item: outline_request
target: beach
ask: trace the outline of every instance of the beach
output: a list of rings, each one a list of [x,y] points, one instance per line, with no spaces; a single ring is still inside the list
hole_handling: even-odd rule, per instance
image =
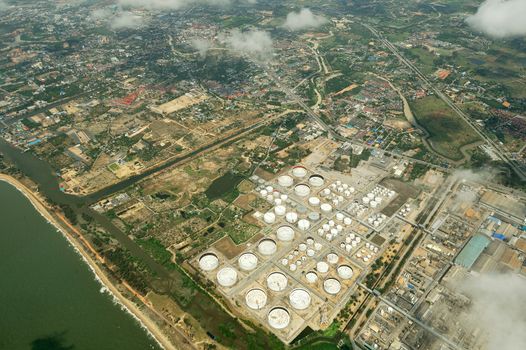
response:
[[[176,348],[159,327],[148,315],[143,312],[135,302],[129,300],[109,278],[104,270],[104,260],[83,237],[81,233],[61,216],[58,212],[53,215],[51,209],[49,209],[38,195],[34,193],[22,183],[16,179],[8,175],[0,174],[0,180],[9,184],[15,188],[25,196],[36,210],[52,225],[63,234],[69,243],[87,264],[98,280],[103,286],[104,290],[111,294],[115,302],[116,302],[137,320],[140,324],[149,334],[162,348],[171,350]],[[154,312],[157,313],[144,297],[135,291],[127,284],[123,282],[123,287],[127,289],[130,293],[136,296],[144,305]]]

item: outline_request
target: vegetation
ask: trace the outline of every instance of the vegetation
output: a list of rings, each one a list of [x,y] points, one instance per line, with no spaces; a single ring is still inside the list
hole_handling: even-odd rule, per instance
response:
[[[426,129],[429,134],[429,140],[433,149],[438,153],[449,159],[456,160],[460,160],[464,157],[460,149],[465,146],[481,140],[471,127],[464,121],[448,106],[441,100],[434,96],[428,96],[411,102],[410,103],[411,107],[419,124]]]

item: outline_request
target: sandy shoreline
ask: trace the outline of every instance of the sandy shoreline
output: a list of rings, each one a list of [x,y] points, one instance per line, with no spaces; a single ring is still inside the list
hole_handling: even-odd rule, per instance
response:
[[[143,313],[135,303],[125,297],[113,283],[109,279],[106,274],[89,253],[79,239],[73,235],[54,216],[50,214],[49,210],[34,193],[18,180],[10,176],[4,174],[0,174],[0,180],[9,184],[14,187],[24,195],[31,203],[38,212],[63,235],[79,254],[93,272],[98,280],[106,290],[112,295],[113,299],[140,323],[140,324],[147,332],[161,347],[167,350],[177,349],[176,348],[153,320]],[[72,226],[68,225],[71,230],[77,231]],[[76,232],[80,237],[80,233]]]

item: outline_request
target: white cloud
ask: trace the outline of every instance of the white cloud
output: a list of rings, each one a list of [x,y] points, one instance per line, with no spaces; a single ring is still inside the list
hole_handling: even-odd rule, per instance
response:
[[[131,29],[140,27],[144,23],[144,19],[140,16],[139,16],[127,11],[121,12],[110,21],[110,25],[112,29],[118,29],[131,28]]]
[[[285,23],[282,25],[286,28],[292,31],[296,31],[306,29],[315,28],[320,26],[326,23],[327,19],[322,16],[317,15],[313,14],[311,10],[307,8],[303,8],[298,12],[290,12],[287,16]]]
[[[208,40],[204,39],[196,38],[191,40],[191,46],[198,51],[198,52],[201,57],[205,57],[207,53],[211,46],[211,44]]]
[[[257,30],[242,32],[238,30],[234,30],[228,35],[224,39],[228,47],[232,50],[260,59],[265,59],[269,57],[273,50],[271,37],[268,32]]]
[[[489,275],[471,276],[460,284],[460,291],[471,299],[471,307],[469,311],[471,322],[476,322],[475,325],[487,339],[487,350],[507,350],[526,349],[526,337],[524,333],[526,329],[526,304],[523,299],[526,294],[526,278],[513,274],[495,274]]]
[[[475,15],[467,17],[466,22],[474,29],[496,38],[500,38],[526,35],[526,0],[487,0],[480,5]]]

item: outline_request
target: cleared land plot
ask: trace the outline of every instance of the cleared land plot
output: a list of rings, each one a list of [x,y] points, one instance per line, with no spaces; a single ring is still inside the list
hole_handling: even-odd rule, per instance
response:
[[[394,200],[387,205],[381,212],[387,216],[390,217],[398,211],[402,205],[406,203],[409,198],[416,198],[420,191],[406,183],[395,179],[384,179],[380,185],[393,190],[398,193]]]
[[[441,100],[434,96],[429,96],[410,102],[411,108],[419,124],[426,129],[429,134],[429,140],[433,149],[438,153],[449,159],[456,160],[460,160],[464,157],[460,149],[467,145],[480,141],[479,137],[471,127],[465,122],[450,108]]]

